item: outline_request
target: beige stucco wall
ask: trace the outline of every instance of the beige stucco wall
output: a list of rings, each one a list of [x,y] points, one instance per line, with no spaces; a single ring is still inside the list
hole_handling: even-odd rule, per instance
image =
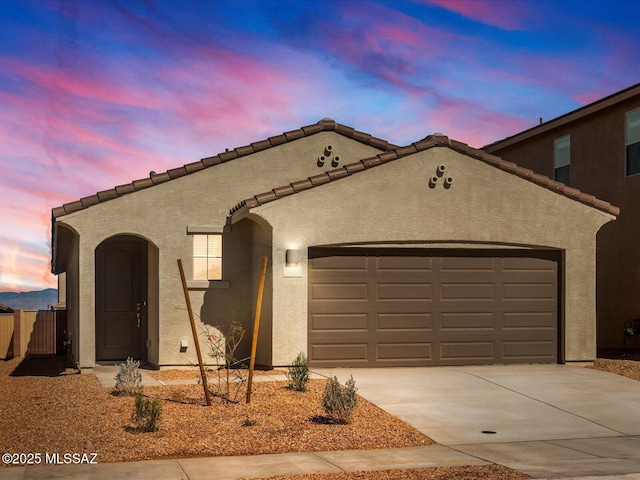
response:
[[[433,148],[369,170],[251,209],[251,216],[259,217],[272,226],[273,260],[273,319],[272,326],[273,360],[275,365],[287,364],[301,351],[307,351],[307,249],[311,246],[337,244],[386,242],[395,243],[408,241],[423,245],[433,245],[454,242],[479,248],[498,246],[504,248],[546,248],[559,249],[565,252],[564,281],[565,361],[592,360],[595,356],[595,241],[597,232],[612,216],[447,148]],[[299,248],[303,253],[301,277],[283,277],[285,253],[288,248]],[[444,176],[453,178],[452,188],[444,189],[441,180],[435,189],[429,188],[429,181],[440,164],[446,167]]]
[[[176,259],[183,259],[187,279],[192,279],[192,237],[186,233],[189,225],[224,227],[229,211],[237,202],[280,185],[299,180],[334,168],[328,160],[323,167],[318,167],[317,160],[328,144],[332,145],[334,154],[340,157],[340,166],[375,154],[380,151],[332,132],[322,132],[219,165],[57,218],[57,222],[73,229],[79,235],[67,267],[73,272],[68,276],[69,312],[71,321],[76,327],[78,361],[83,368],[91,368],[95,362],[95,249],[103,241],[115,235],[134,235],[147,240],[150,244],[149,281],[149,337],[148,361],[156,365],[188,364],[197,362]],[[254,307],[245,303],[251,298],[254,278],[253,270],[246,265],[247,259],[238,254],[229,260],[225,254],[225,280],[229,283],[210,288],[189,290],[194,312],[210,322],[224,321],[240,314],[244,324]],[[248,245],[271,245],[266,234],[257,239],[239,233],[237,238],[248,238]],[[224,296],[240,298],[243,303],[235,308],[227,302],[219,309],[219,304]],[[185,352],[180,351],[180,338],[189,338],[189,346]],[[265,363],[270,363],[268,347],[259,358]],[[268,322],[264,326],[268,334],[270,327]],[[223,296],[218,290],[226,290]]]

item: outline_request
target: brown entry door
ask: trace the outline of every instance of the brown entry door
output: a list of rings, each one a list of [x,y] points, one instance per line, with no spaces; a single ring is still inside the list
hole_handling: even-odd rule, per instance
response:
[[[103,242],[96,250],[96,361],[124,360],[128,357],[146,360],[146,337],[147,246],[146,242],[134,237],[125,236]]]

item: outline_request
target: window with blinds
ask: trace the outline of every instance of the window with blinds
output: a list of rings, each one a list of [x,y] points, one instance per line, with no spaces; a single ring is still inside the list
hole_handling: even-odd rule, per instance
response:
[[[222,234],[197,234],[193,236],[193,276],[194,280],[222,280]]]

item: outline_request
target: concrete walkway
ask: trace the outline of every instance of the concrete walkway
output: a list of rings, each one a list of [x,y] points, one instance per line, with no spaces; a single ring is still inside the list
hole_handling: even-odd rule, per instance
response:
[[[610,478],[640,480],[640,382],[610,374],[573,366],[527,366],[516,366],[319,370],[317,376],[336,375],[343,383],[352,374],[361,396],[403,420],[436,441],[439,445],[370,451],[347,451],[149,461],[112,464],[69,466],[35,466],[0,469],[1,479],[132,479],[179,480],[259,478],[276,475],[323,473],[497,463],[523,472],[535,478],[571,478],[580,480]],[[94,372],[105,386],[113,386],[116,367],[96,367]],[[142,371],[146,385],[160,384]],[[258,376],[253,378],[267,381],[283,377]]]

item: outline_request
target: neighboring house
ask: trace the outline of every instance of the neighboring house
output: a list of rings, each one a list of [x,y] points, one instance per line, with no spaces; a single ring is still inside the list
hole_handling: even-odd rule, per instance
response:
[[[623,329],[626,323],[640,317],[640,224],[638,220],[637,207],[640,201],[640,106],[640,83],[586,106],[508,138],[484,147],[486,151],[553,178],[571,187],[588,192],[621,208],[621,213],[617,220],[603,227],[597,237],[597,346],[603,348],[620,348],[623,343]],[[627,346],[640,348],[640,339],[627,339]]]
[[[318,366],[398,366],[583,361],[595,358],[595,261],[597,232],[619,213],[616,207],[437,133],[406,147],[398,147],[325,118],[314,124],[73,202],[52,210],[52,272],[66,272],[66,304],[74,357],[82,369],[91,369],[96,362],[121,360],[130,355],[156,366],[183,365],[196,362],[177,260],[183,259],[191,298],[200,325],[223,325],[237,319],[249,333],[238,357],[247,356],[262,256],[269,258],[256,363],[269,366],[288,365],[301,350]]]
[[[0,313],[13,313],[13,309],[6,305],[0,303]]]

